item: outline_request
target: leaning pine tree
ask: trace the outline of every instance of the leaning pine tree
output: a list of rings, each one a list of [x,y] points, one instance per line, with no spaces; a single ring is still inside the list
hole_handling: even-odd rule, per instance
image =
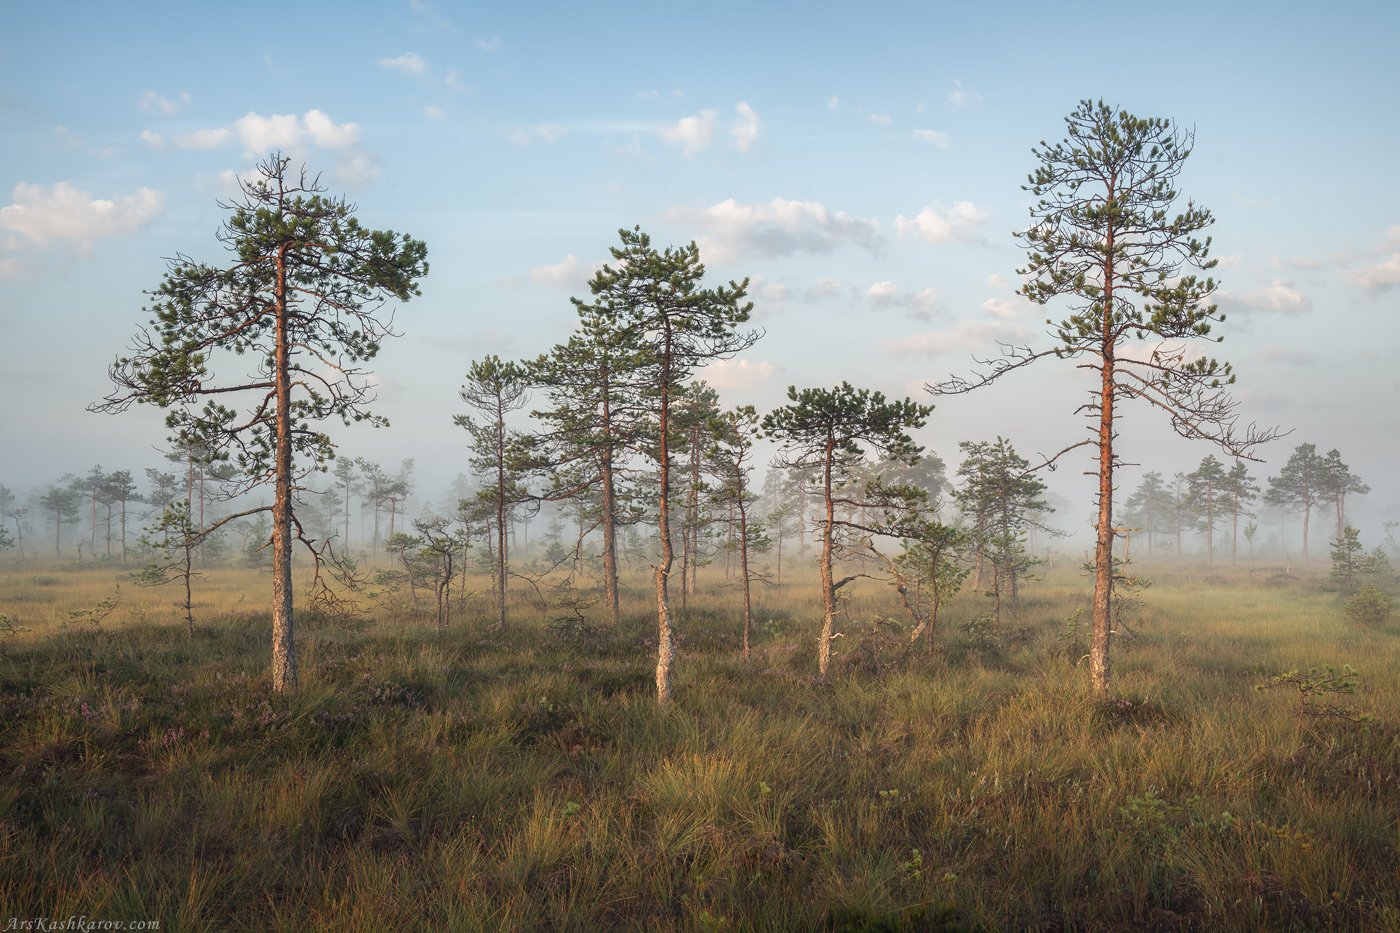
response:
[[[239,181],[242,193],[217,237],[234,257],[227,267],[202,264],[180,254],[171,262],[162,284],[152,294],[151,329],[138,332],[130,356],[119,358],[109,372],[116,389],[92,410],[116,413],[138,402],[168,409],[167,422],[176,448],[203,451],[207,461],[231,462],[238,467],[234,493],[267,483],[275,488],[274,504],[230,515],[200,533],[254,512],[272,513],[273,599],[272,688],[277,692],[293,691],[298,683],[292,624],[291,555],[294,540],[306,544],[325,592],[321,569],[333,557],[326,544],[308,538],[294,512],[294,496],[310,469],[324,469],[335,453],[329,437],[312,424],[329,418],[383,425],[388,422],[366,409],[373,395],[360,364],[376,355],[382,339],[394,333],[382,311],[390,297],[403,301],[420,294],[415,283],[427,272],[426,245],[405,235],[361,228],[348,201],[326,197],[318,179],[289,171],[290,159],[278,152],[257,165],[253,179]],[[248,407],[241,411],[222,401],[237,394],[248,398]],[[214,370],[236,373],[219,379]],[[240,359],[252,364],[240,372]]]
[[[1209,211],[1189,201],[1184,212],[1171,215],[1178,193],[1174,186],[1194,145],[1194,135],[1161,118],[1143,119],[1086,99],[1067,118],[1067,139],[1031,150],[1039,163],[1025,188],[1034,198],[1030,225],[1018,235],[1029,251],[1022,294],[1042,306],[1059,297],[1069,301],[1067,316],[1051,331],[1057,345],[1042,352],[1019,346],[1004,347],[1000,358],[982,361],[988,370],[972,378],[955,377],[927,388],[938,395],[968,392],[1043,358],[1072,359],[1095,376],[1089,399],[1079,410],[1089,413],[1089,437],[1046,459],[1049,466],[1071,450],[1086,446],[1094,449],[1098,484],[1091,677],[1096,692],[1109,689],[1111,615],[1114,470],[1120,461],[1114,448],[1118,402],[1134,398],[1164,411],[1180,436],[1210,440],[1238,457],[1278,434],[1250,426],[1238,434],[1236,404],[1226,388],[1235,381],[1230,366],[1194,352],[1191,342],[1210,337],[1212,324],[1225,318],[1210,301],[1218,282],[1182,272],[1185,266],[1208,271],[1218,262],[1208,258],[1211,239],[1197,236],[1215,221]],[[1128,353],[1128,340],[1150,342],[1146,353]]]

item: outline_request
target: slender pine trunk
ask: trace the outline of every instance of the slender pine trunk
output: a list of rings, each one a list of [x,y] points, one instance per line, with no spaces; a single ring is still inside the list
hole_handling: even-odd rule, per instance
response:
[[[829,434],[825,454],[824,477],[825,519],[822,530],[822,548],[820,567],[824,615],[823,625],[819,643],[819,677],[824,681],[828,676],[831,654],[831,647],[834,631],[834,619],[837,611],[833,573],[833,533],[834,513],[832,477],[835,443]]]
[[[279,254],[277,264],[275,379],[276,403],[275,498],[273,510],[273,613],[272,690],[282,694],[293,692],[298,687],[293,625],[293,595],[291,575],[292,454],[289,319],[284,248]]]
[[[1099,456],[1099,494],[1095,562],[1095,587],[1093,599],[1093,634],[1090,654],[1091,684],[1095,693],[1106,694],[1111,682],[1110,650],[1111,634],[1111,602],[1113,578],[1112,553],[1113,530],[1112,513],[1113,473],[1114,354],[1115,348],[1112,316],[1114,272],[1113,263],[1114,237],[1111,229],[1106,242],[1107,257],[1104,266],[1104,293],[1102,332],[1101,386],[1099,392],[1098,452]]]
[[[661,549],[661,560],[653,569],[658,612],[658,637],[656,679],[658,703],[664,707],[672,700],[672,684],[671,671],[674,655],[668,584],[674,558],[670,527],[669,508],[670,472],[669,419],[672,373],[672,347],[669,323],[666,329],[660,374],[659,465],[659,530]]]

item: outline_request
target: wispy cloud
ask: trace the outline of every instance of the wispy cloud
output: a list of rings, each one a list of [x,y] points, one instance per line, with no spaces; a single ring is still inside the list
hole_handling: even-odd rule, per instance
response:
[[[1389,251],[1390,255],[1378,262],[1365,266],[1359,270],[1342,270],[1342,274],[1354,284],[1363,288],[1372,296],[1391,290],[1400,284],[1400,225],[1395,225],[1389,229],[1374,252],[1381,254]]]
[[[916,236],[935,246],[958,242],[969,243],[976,240],[976,228],[989,217],[989,212],[968,201],[961,201],[946,209],[939,201],[925,207],[912,220],[901,215],[896,218],[895,227],[899,236]]]
[[[730,132],[735,141],[735,147],[739,152],[747,153],[751,145],[760,136],[760,123],[758,115],[746,102],[740,101],[735,108],[738,117],[731,126]]]
[[[802,294],[802,301],[809,303],[816,303],[831,297],[837,296],[841,293],[842,283],[835,279],[820,279],[816,284],[804,290]]]
[[[159,113],[165,115],[174,115],[187,108],[192,98],[187,92],[182,92],[173,98],[166,97],[154,91],[147,91],[141,96],[140,103],[142,110],[148,113]]]
[[[564,290],[574,290],[582,288],[595,273],[603,267],[603,262],[588,264],[581,263],[574,254],[569,254],[561,262],[550,265],[543,265],[531,268],[529,272],[530,279],[536,283]]]
[[[410,51],[394,58],[380,58],[377,63],[382,67],[408,75],[420,76],[426,73],[430,68],[429,63],[422,58],[415,52]]]
[[[1213,300],[1228,310],[1276,312],[1289,314],[1309,312],[1312,307],[1312,299],[1297,289],[1292,282],[1276,280],[1269,286],[1237,295],[1223,290],[1216,293]]]
[[[454,69],[450,69],[445,73],[444,82],[446,86],[455,91],[461,93],[466,93],[471,91],[471,87],[465,83],[460,72]]]
[[[697,374],[719,392],[751,390],[768,381],[771,377],[783,368],[775,362],[743,359],[720,360],[711,361]]]
[[[989,322],[973,321],[964,321],[944,330],[885,340],[881,342],[882,349],[889,355],[899,357],[933,357],[951,352],[987,348],[999,342],[1023,341],[1031,333],[1025,326],[998,321]]]
[[[531,128],[516,128],[509,131],[506,135],[509,140],[519,146],[527,145],[538,140],[550,144],[568,135],[568,129],[561,124],[544,124]]]
[[[940,149],[946,149],[950,148],[952,144],[952,140],[951,136],[945,133],[933,130],[917,129],[913,131],[913,136],[918,140],[929,143]]]
[[[882,281],[872,284],[867,290],[866,295],[874,309],[879,310],[891,307],[905,308],[906,316],[920,320],[928,320],[932,318],[936,310],[940,292],[930,287],[917,292],[901,290],[890,281]]]
[[[981,93],[972,93],[965,89],[960,79],[954,79],[953,84],[954,88],[947,96],[948,104],[955,109],[968,109],[980,106],[983,99]]]
[[[707,262],[728,263],[748,254],[770,257],[807,253],[824,254],[844,244],[853,244],[876,252],[882,244],[877,221],[854,218],[842,212],[831,212],[821,203],[775,199],[765,204],[748,205],[729,199],[707,208],[673,207],[665,214],[668,221],[699,227],[708,232],[696,240]]]

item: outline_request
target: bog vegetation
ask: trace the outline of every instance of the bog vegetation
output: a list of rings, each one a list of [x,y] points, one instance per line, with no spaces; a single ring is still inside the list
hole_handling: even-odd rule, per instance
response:
[[[1400,811],[1400,654],[1395,623],[1355,623],[1337,593],[1273,565],[1207,570],[1194,561],[1151,563],[1150,599],[1121,621],[1115,692],[1098,697],[1085,677],[1087,577],[1063,553],[1028,584],[998,629],[979,622],[992,600],[968,589],[946,600],[934,638],[910,650],[911,626],[893,586],[860,579],[847,592],[827,679],[817,673],[822,588],[811,558],[794,555],[781,592],[765,587],[755,596],[750,657],[744,656],[742,607],[718,567],[705,568],[676,623],[675,699],[667,709],[655,704],[650,573],[624,573],[618,623],[548,608],[531,589],[511,595],[508,626],[498,626],[488,577],[474,567],[441,635],[433,592],[383,587],[352,626],[300,618],[301,688],[285,697],[269,690],[269,574],[249,568],[211,568],[197,585],[192,638],[166,592],[139,589],[108,562],[6,562],[0,611],[29,630],[0,642],[1,902],[27,915],[162,918],[165,929],[814,930],[863,921],[899,924],[864,929],[1398,929],[1395,814]],[[1327,666],[1355,691],[1326,692]]]

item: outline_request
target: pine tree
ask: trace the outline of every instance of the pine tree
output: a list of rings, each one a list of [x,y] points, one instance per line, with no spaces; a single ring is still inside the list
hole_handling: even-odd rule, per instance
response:
[[[1326,502],[1327,486],[1329,478],[1328,471],[1324,458],[1318,455],[1314,444],[1304,442],[1296,448],[1278,476],[1268,478],[1268,489],[1264,498],[1264,503],[1295,511],[1301,509],[1304,515],[1303,534],[1303,553],[1305,565],[1309,564],[1309,530],[1312,511]]]
[[[913,464],[918,461],[921,449],[906,432],[923,426],[932,408],[909,401],[887,402],[882,393],[856,389],[845,382],[831,390],[788,388],[789,404],[767,414],[762,421],[763,434],[777,440],[783,448],[776,465],[790,469],[818,471],[825,513],[819,518],[822,544],[820,567],[824,615],[818,650],[819,675],[825,680],[829,672],[838,590],[856,577],[835,581],[833,567],[840,553],[850,549],[851,538],[863,535],[907,536],[908,528],[924,498],[921,491],[909,486],[886,487],[877,480],[863,488],[841,488],[846,477],[864,461],[867,449]],[[849,517],[838,518],[838,509],[847,511]]]
[[[1205,534],[1207,546],[1207,565],[1213,565],[1213,547],[1215,528],[1220,519],[1223,506],[1221,499],[1221,489],[1227,480],[1227,474],[1222,463],[1212,455],[1207,455],[1195,471],[1187,475],[1189,487],[1188,496],[1188,509],[1196,520],[1196,527]]]
[[[528,370],[515,362],[504,362],[494,355],[472,364],[459,396],[479,414],[479,419],[466,415],[456,415],[452,422],[470,433],[472,455],[468,463],[484,485],[477,498],[489,513],[494,555],[492,571],[498,624],[505,625],[506,613],[508,530],[515,508],[530,498],[522,484],[526,475],[513,460],[512,451],[522,434],[507,425],[508,416],[528,405]]]
[[[708,289],[700,286],[705,272],[696,244],[657,251],[646,234],[636,230],[620,230],[621,245],[610,250],[615,266],[607,265],[589,282],[594,302],[586,308],[609,328],[628,332],[628,341],[640,351],[638,372],[647,386],[643,397],[649,408],[650,423],[641,452],[655,464],[657,485],[655,508],[661,554],[653,567],[658,619],[658,659],[656,671],[658,702],[668,704],[672,694],[671,670],[674,654],[669,586],[675,558],[671,521],[674,454],[673,406],[695,369],[711,360],[729,358],[752,345],[760,334],[738,330],[749,318],[753,303],[744,301],[749,280]]]
[[[1343,528],[1343,534],[1331,542],[1331,550],[1332,566],[1330,576],[1331,583],[1348,596],[1354,591],[1357,576],[1366,571],[1367,556],[1361,543],[1358,530],[1348,525]]]
[[[291,562],[293,541],[301,541],[315,559],[318,582],[329,552],[302,533],[294,518],[293,494],[308,471],[325,468],[335,453],[329,437],[311,425],[330,418],[386,424],[366,408],[373,395],[360,364],[373,358],[392,329],[378,314],[390,298],[406,301],[419,293],[415,282],[427,272],[425,244],[403,235],[361,228],[348,201],[325,197],[318,180],[289,171],[290,159],[278,153],[256,165],[254,179],[240,181],[242,195],[217,237],[235,257],[225,269],[177,256],[152,296],[153,330],[138,333],[131,356],[119,358],[109,372],[117,388],[93,409],[116,413],[138,403],[165,408],[174,446],[204,452],[205,462],[236,465],[243,490],[266,482],[275,486],[274,504],[223,517],[224,523],[256,510],[272,512],[273,600],[272,688],[278,694],[295,690],[297,682],[292,606]],[[225,381],[216,376],[212,365],[248,360],[254,371]],[[223,400],[248,396],[250,410],[242,413]]]
[[[1221,488],[1230,498],[1230,506],[1232,518],[1231,566],[1236,563],[1239,520],[1242,512],[1247,516],[1253,514],[1248,511],[1248,507],[1259,495],[1259,485],[1251,476],[1243,460],[1236,459],[1231,469],[1224,479]],[[1251,561],[1253,555],[1251,542]]]
[[[1210,338],[1213,325],[1224,319],[1210,299],[1218,283],[1186,273],[1187,266],[1206,271],[1217,265],[1209,256],[1210,240],[1197,237],[1215,222],[1209,211],[1188,201],[1184,212],[1171,216],[1178,194],[1174,186],[1194,145],[1193,133],[1179,131],[1168,119],[1143,119],[1086,99],[1066,120],[1069,135],[1063,142],[1032,149],[1038,163],[1025,188],[1032,194],[1031,221],[1019,235],[1030,252],[1021,294],[1042,305],[1061,297],[1069,299],[1069,314],[1051,331],[1057,345],[1039,353],[1027,347],[1007,347],[986,373],[972,379],[954,378],[929,388],[938,395],[970,391],[1043,358],[1070,359],[1096,375],[1089,399],[1078,411],[1088,412],[1090,436],[1050,457],[1051,462],[1085,445],[1094,449],[1099,484],[1090,673],[1095,692],[1107,692],[1111,678],[1109,651],[1112,628],[1114,471],[1121,461],[1115,449],[1119,403],[1135,399],[1166,412],[1179,435],[1212,441],[1237,457],[1274,436],[1274,432],[1236,431],[1236,405],[1227,388],[1234,380],[1230,365],[1186,351],[1187,342]],[[1151,354],[1140,358],[1120,352],[1126,340],[1157,342]]]
[[[1366,495],[1371,491],[1370,487],[1359,478],[1352,474],[1348,465],[1343,462],[1337,449],[1331,449],[1324,457],[1322,463],[1322,471],[1325,477],[1324,484],[1331,499],[1337,525],[1337,537],[1342,538],[1345,524],[1345,499],[1348,494]]]

